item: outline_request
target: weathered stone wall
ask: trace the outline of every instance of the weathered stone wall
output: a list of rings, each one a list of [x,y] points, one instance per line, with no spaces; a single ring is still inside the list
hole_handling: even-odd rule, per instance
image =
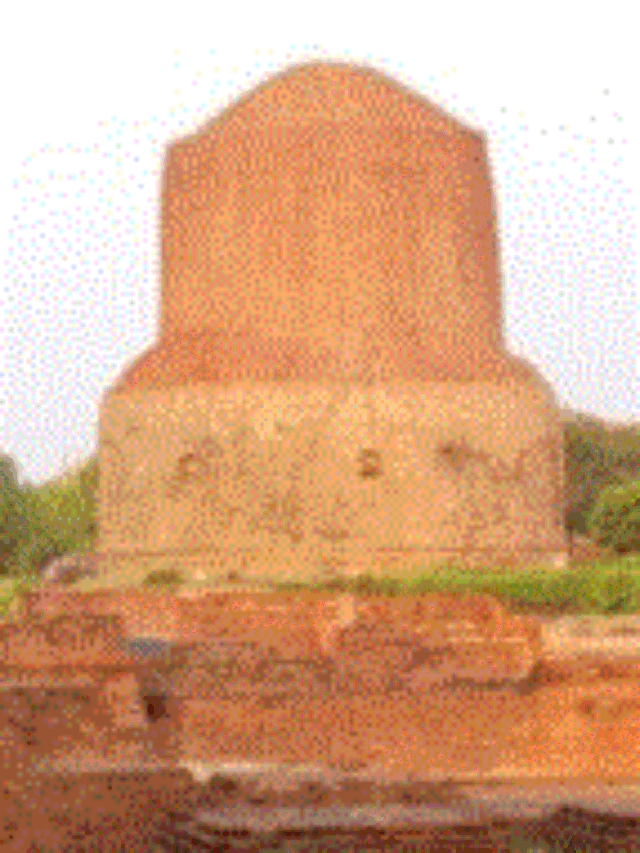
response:
[[[532,368],[502,349],[499,263],[493,202],[484,139],[419,97],[373,71],[340,65],[314,64],[297,68],[256,90],[197,134],[172,146],[167,155],[162,195],[162,324],[160,341],[129,368],[104,401],[100,427],[99,553],[109,573],[152,570],[177,560],[177,567],[223,574],[232,569],[247,574],[295,569],[349,571],[379,567],[379,560],[463,559],[482,564],[494,558],[547,562],[566,550],[560,504],[562,492],[562,429],[553,395]]]
[[[473,386],[431,384],[428,397],[421,386],[365,390],[318,387],[255,386],[224,389],[205,385],[133,393],[112,399],[103,416],[100,542],[102,551],[145,559],[149,570],[165,557],[184,558],[218,572],[234,569],[247,576],[264,561],[316,569],[363,564],[377,555],[395,559],[461,558],[474,551],[513,554],[530,551],[562,551],[563,539],[558,471],[560,451],[552,417],[536,389],[514,383],[499,389],[479,382]]]

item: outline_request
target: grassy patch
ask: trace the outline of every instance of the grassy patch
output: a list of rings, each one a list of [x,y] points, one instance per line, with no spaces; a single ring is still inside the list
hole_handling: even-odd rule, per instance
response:
[[[174,569],[166,569],[152,572],[147,575],[143,581],[143,586],[149,589],[167,589],[175,591],[184,583],[185,579],[183,574]]]
[[[640,611],[640,565],[637,558],[627,556],[613,563],[587,564],[565,572],[549,571],[543,569],[515,572],[505,569],[494,569],[483,572],[476,570],[471,571],[452,565],[413,570],[406,580],[384,573],[379,576],[363,575],[353,578],[336,578],[321,583],[307,584],[303,582],[276,584],[276,588],[283,591],[296,589],[341,590],[346,592],[388,595],[414,595],[429,592],[474,592],[494,595],[511,609],[544,612],[552,614],[631,614]]]
[[[463,569],[453,564],[429,567],[411,566],[404,577],[398,576],[398,571],[377,575],[365,574],[355,577],[336,577],[323,582],[311,583],[302,580],[267,584],[263,586],[279,592],[310,591],[343,591],[357,594],[414,595],[429,592],[466,592],[492,594],[511,610],[542,613],[550,615],[633,614],[640,612],[640,562],[637,556],[627,556],[614,562],[585,564],[566,571],[548,571],[543,569],[514,572],[506,569],[495,568],[485,571]],[[16,609],[24,592],[39,585],[38,579],[24,577],[20,579],[0,579],[0,619]],[[187,590],[206,587],[207,583],[195,582],[175,571],[151,573],[140,587],[150,592],[164,589],[168,591]],[[108,579],[86,578],[73,585],[73,589],[85,592],[108,587]]]

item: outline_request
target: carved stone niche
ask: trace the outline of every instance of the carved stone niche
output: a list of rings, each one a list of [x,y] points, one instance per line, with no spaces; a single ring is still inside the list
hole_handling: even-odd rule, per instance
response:
[[[378,450],[372,449],[363,449],[359,456],[360,469],[359,470],[359,476],[363,478],[376,478],[382,475],[383,471],[382,467],[381,454]]]

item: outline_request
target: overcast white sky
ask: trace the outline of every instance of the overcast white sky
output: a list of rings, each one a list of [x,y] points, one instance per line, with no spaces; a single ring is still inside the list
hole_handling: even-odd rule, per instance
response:
[[[358,2],[288,3],[68,3],[48,2],[12,4],[4,11],[0,55],[4,125],[0,143],[1,375],[0,449],[16,457],[21,477],[39,483],[96,449],[100,397],[131,359],[153,343],[157,330],[159,299],[158,199],[163,155],[168,142],[195,129],[234,98],[291,64],[314,59],[338,59],[371,65],[409,85],[455,115],[487,132],[498,210],[503,272],[505,339],[510,350],[531,360],[555,389],[560,404],[613,420],[638,419],[637,327],[638,155],[637,39],[631,2],[441,3],[399,1],[388,5]]]

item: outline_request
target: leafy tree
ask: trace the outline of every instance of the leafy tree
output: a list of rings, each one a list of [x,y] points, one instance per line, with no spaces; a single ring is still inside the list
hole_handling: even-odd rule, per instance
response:
[[[98,479],[98,457],[93,457],[79,470],[38,487],[29,484],[19,487],[17,480],[17,465],[7,454],[0,456],[0,572],[6,573],[31,574],[38,571],[49,557],[92,548],[96,533],[96,495]]]
[[[20,488],[17,481],[17,465],[11,456],[3,453],[0,457],[0,572],[6,572],[10,563],[15,557],[22,543],[28,537],[28,512],[24,493]]]
[[[91,549],[96,535],[96,497],[98,477],[98,465],[96,457],[92,457],[83,467],[74,473],[65,475],[57,480],[42,487],[39,491],[41,507],[38,522],[38,531],[40,540],[43,546],[42,559],[46,559],[48,555],[56,555]]]
[[[565,525],[571,539],[574,532],[590,536],[587,522],[589,515],[603,490],[614,485],[622,485],[631,477],[637,477],[640,463],[640,439],[637,428],[633,426],[608,431],[599,420],[578,414],[575,423],[565,424]]]
[[[5,486],[16,489],[18,488],[18,483],[17,466],[15,460],[8,454],[2,453],[0,456],[0,479],[4,490]]]
[[[617,485],[613,485],[603,490],[590,513],[587,520],[587,528],[600,544],[614,548],[619,554],[640,551],[640,478]]]

